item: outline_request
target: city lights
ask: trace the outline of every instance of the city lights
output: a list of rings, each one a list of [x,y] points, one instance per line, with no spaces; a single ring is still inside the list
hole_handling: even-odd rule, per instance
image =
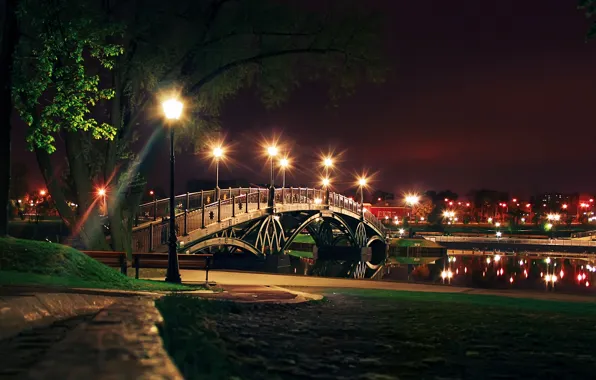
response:
[[[40,190],[39,194],[41,195],[39,196],[44,196],[48,193],[44,190]]]
[[[286,158],[282,158],[279,163],[280,167],[285,169],[286,168],[289,166],[289,160]]]
[[[358,183],[360,187],[365,187],[367,184],[367,179],[364,177],[362,177],[358,179]]]
[[[323,178],[321,182],[323,186],[323,187],[327,188],[330,184],[331,183],[329,178]],[[386,218],[388,218],[387,216]]]
[[[333,161],[332,157],[328,156],[329,157],[325,157],[323,161],[323,166],[326,168],[331,168],[333,165]]]

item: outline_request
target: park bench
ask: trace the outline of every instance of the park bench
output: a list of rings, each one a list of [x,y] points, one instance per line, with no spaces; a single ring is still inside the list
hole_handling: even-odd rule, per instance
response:
[[[127,258],[125,252],[105,251],[83,251],[83,253],[109,267],[114,268],[119,268],[122,274],[127,275]]]
[[[135,269],[135,278],[139,279],[139,270],[142,268],[152,268],[165,269],[168,265],[168,253],[133,253],[133,266]],[[178,254],[179,269],[205,269],[206,273],[206,282],[208,282],[208,274],[211,264],[213,258],[213,254]]]

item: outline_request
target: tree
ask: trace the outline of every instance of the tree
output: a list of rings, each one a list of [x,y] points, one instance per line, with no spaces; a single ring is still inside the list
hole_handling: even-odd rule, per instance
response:
[[[56,150],[55,136],[59,135],[64,139],[67,151],[78,157],[75,164],[70,166],[71,172],[81,168],[84,164],[80,158],[89,149],[80,142],[79,137],[98,139],[113,139],[116,132],[114,127],[91,116],[91,108],[99,102],[112,98],[114,94],[113,90],[100,87],[100,69],[109,69],[113,67],[115,57],[123,52],[121,47],[107,40],[119,31],[113,24],[104,24],[93,1],[67,0],[46,1],[22,0],[19,4],[18,13],[21,31],[26,36],[36,36],[21,39],[15,53],[12,93],[15,106],[21,117],[29,126],[27,140],[30,147],[35,150],[39,164],[50,161],[48,156]],[[42,172],[48,189],[59,206],[58,210],[65,222],[74,230],[80,229],[83,240],[88,247],[106,248],[105,239],[99,239],[101,226],[95,212],[85,212],[83,219],[77,220],[59,187],[55,172],[48,171],[44,166]],[[97,205],[87,196],[81,196],[77,203],[85,210],[93,210]],[[91,187],[77,189],[79,193],[92,194]]]
[[[12,59],[19,36],[17,25],[16,10],[16,0],[5,0],[1,11],[0,20],[2,21],[0,55],[0,113],[2,120],[0,120],[0,233],[0,237],[8,235],[9,192],[10,190],[11,144],[11,113],[12,109],[11,92],[11,79],[10,75],[12,68]]]
[[[331,98],[351,92],[360,79],[379,80],[381,76],[375,28],[379,23],[358,10],[350,12],[339,8],[348,8],[344,2],[337,2],[338,9],[329,8],[322,12],[311,12],[272,0],[226,0],[165,2],[155,0],[121,1],[101,1],[102,25],[127,25],[120,35],[104,35],[105,41],[96,43],[104,47],[107,41],[122,46],[124,53],[116,58],[113,69],[105,75],[114,91],[112,100],[99,102],[110,128],[102,128],[98,137],[114,138],[92,143],[87,133],[62,133],[67,144],[62,152],[66,157],[69,169],[65,180],[52,177],[55,170],[42,147],[36,147],[38,162],[61,215],[79,221],[76,216],[69,216],[65,194],[69,189],[79,198],[75,201],[86,209],[91,205],[94,183],[109,187],[108,204],[112,249],[130,251],[133,216],[144,191],[144,178],[150,167],[145,160],[161,136],[161,120],[148,111],[158,108],[159,94],[174,91],[185,100],[186,117],[179,146],[185,149],[199,149],[205,141],[205,135],[216,129],[221,105],[243,87],[255,87],[264,102],[270,106],[280,104],[302,81],[323,79],[329,82]],[[139,137],[143,127],[155,131],[140,152],[132,153],[131,146]],[[101,234],[89,230],[97,239],[88,239],[91,248],[104,248],[106,244]],[[52,135],[57,131],[46,129]]]
[[[592,25],[588,32],[587,37],[588,39],[593,38],[596,34],[596,22],[594,19],[596,15],[596,0],[579,0],[579,4],[578,8],[585,12],[586,18],[592,20]]]
[[[422,197],[416,205],[412,207],[414,216],[416,217],[416,220],[421,220],[419,219],[423,218],[427,220],[429,215],[433,210],[434,206],[431,200],[426,197]]]

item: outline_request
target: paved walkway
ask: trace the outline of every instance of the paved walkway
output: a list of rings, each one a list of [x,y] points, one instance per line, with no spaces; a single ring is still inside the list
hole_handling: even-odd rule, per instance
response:
[[[323,289],[342,288],[375,289],[404,291],[452,293],[483,294],[522,298],[526,298],[580,302],[596,302],[596,298],[585,295],[574,295],[550,292],[546,293],[518,290],[498,290],[480,289],[450,286],[381,281],[332,278],[292,275],[285,275],[231,271],[209,271],[209,279],[224,287],[234,285],[271,286],[308,288],[309,292],[319,292]],[[205,275],[204,271],[196,270],[181,270],[181,275],[184,283],[204,282]]]

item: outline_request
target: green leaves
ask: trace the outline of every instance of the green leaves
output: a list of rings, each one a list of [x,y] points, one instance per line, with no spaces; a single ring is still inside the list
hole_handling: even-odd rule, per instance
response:
[[[100,13],[91,7],[92,3],[78,0],[61,0],[50,2],[39,0],[25,0],[20,3],[18,14],[22,32],[35,38],[21,39],[15,58],[13,77],[13,97],[15,105],[21,117],[30,127],[27,139],[30,149],[41,148],[52,154],[55,150],[55,137],[61,130],[70,131],[82,130],[90,132],[95,139],[113,139],[116,133],[116,128],[104,122],[99,122],[91,116],[92,108],[102,101],[111,99],[115,95],[113,89],[100,88],[100,76],[103,69],[112,69],[115,63],[114,59],[124,52],[120,45],[106,42],[123,30],[119,25],[103,21]]]
[[[586,18],[593,19],[596,12],[596,0],[580,0],[577,8],[585,12]],[[588,39],[592,38],[596,36],[596,21],[593,21],[592,25],[587,35]]]

